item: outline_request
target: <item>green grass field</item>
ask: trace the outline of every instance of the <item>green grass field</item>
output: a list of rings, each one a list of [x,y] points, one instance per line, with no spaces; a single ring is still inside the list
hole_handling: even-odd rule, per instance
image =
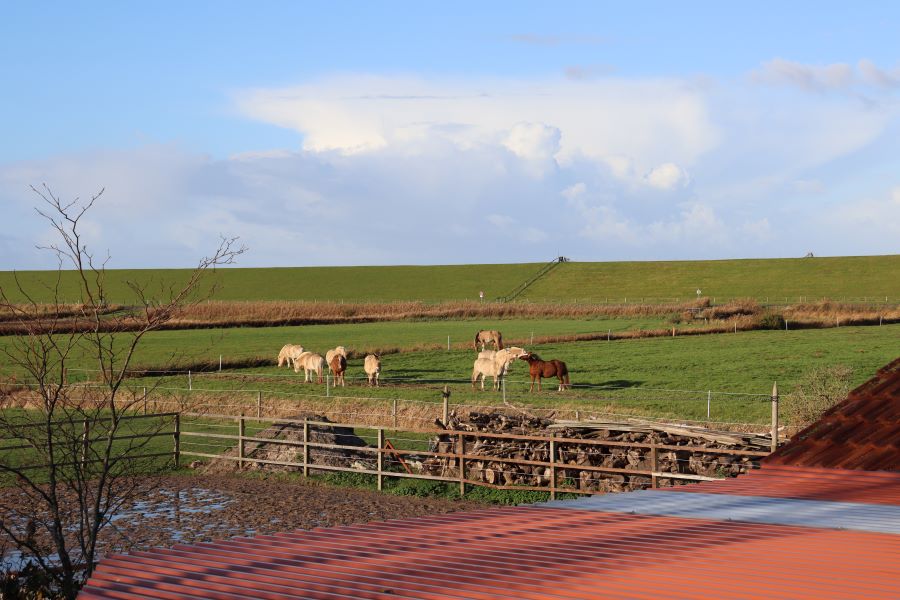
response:
[[[614,301],[655,301],[674,298],[693,299],[699,287],[705,296],[723,298],[748,297],[777,302],[822,298],[863,298],[896,301],[900,298],[900,255],[798,259],[761,259],[698,261],[618,262],[603,263],[577,262],[563,263],[526,291],[522,298],[531,301],[593,302]],[[287,300],[370,301],[419,300],[430,302],[477,299],[480,289],[489,300],[509,292],[540,268],[540,264],[397,266],[372,267],[220,268],[214,277],[220,287],[214,298],[226,301]],[[124,283],[130,279],[149,283],[151,290],[186,277],[185,270],[110,270],[107,275],[109,302],[127,304],[134,299]],[[46,301],[53,297],[49,289],[57,273],[24,271],[18,275],[37,300]],[[78,301],[73,273],[64,273],[59,293],[64,301]],[[0,285],[13,300],[21,300],[10,272],[0,272]]]
[[[224,361],[268,357],[274,361],[284,343],[296,343],[324,355],[327,350],[339,345],[361,352],[379,348],[409,348],[419,346],[446,346],[448,335],[452,345],[471,344],[475,332],[484,328],[501,328],[506,339],[530,341],[532,334],[536,337],[582,333],[650,329],[666,326],[663,318],[571,320],[553,319],[488,321],[474,320],[412,321],[279,327],[180,330],[154,332],[144,339],[133,362],[135,366],[161,367],[173,361],[180,363],[195,361],[217,362],[220,354]],[[0,336],[0,350],[9,347],[15,340],[10,336]],[[94,366],[84,360],[76,360],[76,365],[83,368]],[[0,362],[0,374],[10,372],[8,365]],[[123,343],[130,336],[124,333],[120,339]]]
[[[776,380],[782,393],[789,393],[805,373],[818,366],[846,365],[852,368],[854,386],[870,378],[879,368],[900,355],[900,325],[878,327],[845,327],[821,330],[745,332],[730,334],[566,343],[532,347],[544,358],[559,358],[568,364],[574,389],[560,394],[550,379],[542,393],[529,393],[525,363],[515,363],[507,383],[507,398],[518,404],[548,408],[563,406],[588,410],[611,404],[649,414],[699,420],[706,417],[707,390],[714,392],[713,420],[725,421],[764,422],[768,417],[767,396]],[[379,389],[364,387],[361,359],[349,360],[348,387],[330,391],[331,395],[370,399],[383,409],[389,399],[438,404],[442,386],[449,381],[454,404],[501,406],[502,395],[489,391],[473,391],[468,381],[475,355],[472,350],[431,350],[383,356],[383,375],[386,385]],[[260,390],[268,398],[315,400],[326,404],[324,386],[302,383],[302,376],[273,366],[203,374],[192,373],[193,394],[211,390],[210,398],[236,398],[250,406]],[[189,383],[186,374],[176,376],[134,380],[131,385],[159,385],[172,394],[183,394]]]

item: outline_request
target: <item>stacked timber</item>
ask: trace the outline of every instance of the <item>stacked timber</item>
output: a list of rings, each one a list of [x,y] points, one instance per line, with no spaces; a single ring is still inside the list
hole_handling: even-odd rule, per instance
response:
[[[751,469],[759,457],[739,454],[743,451],[766,452],[770,446],[769,437],[760,434],[720,431],[691,426],[662,424],[635,419],[622,422],[590,421],[554,421],[525,414],[471,413],[464,420],[451,413],[447,423],[435,422],[439,427],[448,431],[432,440],[432,452],[465,455],[465,479],[495,485],[510,486],[549,487],[555,471],[556,487],[577,488],[582,491],[612,492],[627,491],[649,487],[654,474],[660,487],[694,482],[689,476],[720,478],[736,476]],[[428,474],[452,477],[459,477],[458,458],[451,456],[429,458],[422,465]],[[464,448],[459,447],[461,437],[452,431],[480,432],[522,437],[464,436]],[[655,458],[650,444],[657,446]],[[551,459],[551,437],[554,452]]]

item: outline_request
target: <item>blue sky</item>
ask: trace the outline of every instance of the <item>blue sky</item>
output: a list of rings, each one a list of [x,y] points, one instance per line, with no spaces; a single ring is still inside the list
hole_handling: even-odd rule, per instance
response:
[[[900,249],[900,34],[900,9],[890,4],[762,3],[739,7],[718,3],[480,3],[308,3],[286,2],[77,3],[35,2],[6,6],[0,28],[0,210],[0,269],[53,267],[52,259],[33,248],[50,238],[47,227],[30,212],[37,199],[27,188],[45,182],[66,199],[107,190],[85,225],[91,247],[111,253],[115,267],[188,266],[213,246],[219,234],[240,235],[251,250],[241,262],[246,266],[500,262],[541,261],[562,253],[577,260],[675,259],[897,253]]]

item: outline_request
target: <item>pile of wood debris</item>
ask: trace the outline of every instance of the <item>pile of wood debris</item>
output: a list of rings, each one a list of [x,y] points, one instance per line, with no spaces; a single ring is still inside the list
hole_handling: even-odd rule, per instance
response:
[[[303,457],[302,445],[296,444],[303,441],[303,428],[302,419],[324,423],[330,422],[325,416],[312,414],[291,416],[289,420],[276,422],[251,437],[272,439],[273,442],[246,441],[244,451],[244,469],[260,469],[270,471],[294,471],[303,469],[295,463],[302,463]],[[353,429],[338,425],[310,424],[308,428],[308,442],[344,446],[336,449],[309,446],[309,461],[312,464],[370,469],[376,465],[372,453],[354,450],[350,447],[367,447],[366,441],[356,435]],[[203,473],[215,474],[238,471],[241,463],[233,458],[238,455],[238,448],[232,448],[203,467]],[[295,444],[279,444],[281,440],[293,442]],[[310,468],[310,472],[317,472],[316,468]]]
[[[618,492],[650,487],[652,471],[658,474],[658,486],[672,486],[692,482],[677,476],[732,477],[752,469],[760,457],[740,456],[702,452],[697,448],[768,452],[771,438],[761,434],[717,431],[695,426],[662,424],[636,419],[620,422],[582,421],[554,421],[525,414],[470,413],[464,421],[451,412],[447,423],[437,422],[438,426],[449,431],[468,431],[575,440],[607,441],[628,444],[654,444],[672,447],[658,449],[655,472],[652,467],[651,449],[637,446],[592,444],[555,441],[557,486],[578,487],[582,491]],[[470,436],[465,449],[465,455],[484,458],[466,460],[466,479],[497,485],[549,486],[553,470],[545,465],[522,464],[529,462],[550,462],[550,440],[526,440],[506,438],[480,437],[473,442]],[[455,457],[433,458],[424,461],[424,470],[432,475],[458,476],[458,465]],[[458,436],[448,434],[439,436],[432,441],[432,451],[457,454]],[[586,470],[585,466],[609,468],[609,472]],[[645,472],[636,474],[615,472],[620,469]],[[518,463],[500,462],[500,458],[522,461]]]

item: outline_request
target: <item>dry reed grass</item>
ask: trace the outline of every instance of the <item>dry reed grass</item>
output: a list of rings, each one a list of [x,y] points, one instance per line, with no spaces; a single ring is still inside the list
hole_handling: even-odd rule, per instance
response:
[[[900,305],[873,305],[857,303],[817,302],[784,307],[776,313],[751,298],[712,306],[708,298],[690,302],[665,304],[625,304],[613,305],[452,302],[436,304],[416,302],[369,303],[299,302],[209,302],[183,308],[163,329],[189,329],[243,327],[260,327],[427,320],[565,318],[667,317],[673,324],[694,323],[704,319],[710,326],[678,331],[678,336],[783,327],[786,318],[792,328],[822,328],[845,325],[868,325],[900,322]],[[42,330],[63,333],[90,330],[95,326],[79,312],[77,305],[59,306],[39,305],[21,313],[7,312],[0,316],[0,335],[19,335]],[[108,331],[128,331],[140,327],[140,317],[129,314],[126,307],[110,306],[106,311],[107,318],[100,327]],[[672,332],[662,329],[614,334],[614,339],[663,336]],[[542,341],[583,341],[603,338],[603,334],[583,334],[579,336],[542,337]],[[387,354],[400,350],[387,348],[381,352]],[[59,310],[57,318],[48,318],[55,310]],[[437,349],[429,345],[418,349]]]

